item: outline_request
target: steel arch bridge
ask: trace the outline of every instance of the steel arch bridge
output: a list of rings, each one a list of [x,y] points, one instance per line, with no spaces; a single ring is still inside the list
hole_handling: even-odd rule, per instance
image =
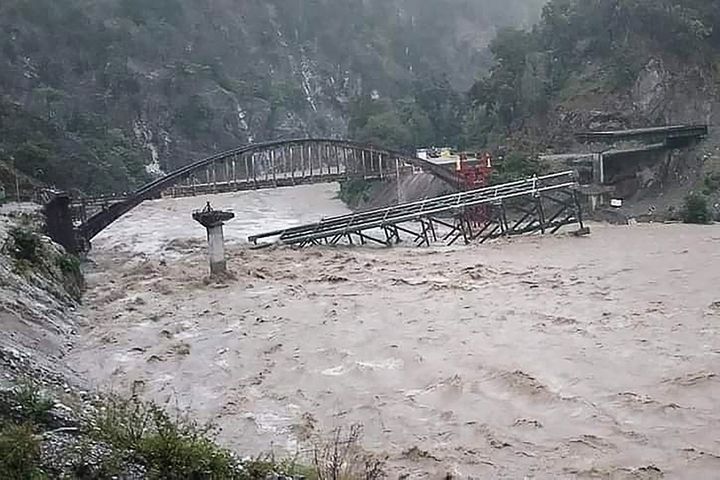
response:
[[[77,229],[80,238],[86,243],[119,218],[146,200],[159,197],[163,192],[179,195],[214,193],[340,181],[352,178],[375,179],[394,178],[410,168],[418,168],[439,178],[454,188],[458,188],[458,178],[454,172],[437,164],[400,152],[352,141],[331,139],[294,139],[248,145],[213,155],[183,167],[140,188],[130,196],[111,204],[107,203],[100,211],[82,220]]]

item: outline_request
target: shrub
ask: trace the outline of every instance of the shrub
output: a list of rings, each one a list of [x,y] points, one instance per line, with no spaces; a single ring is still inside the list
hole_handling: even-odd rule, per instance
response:
[[[703,195],[712,195],[720,190],[720,172],[714,172],[706,175],[704,179],[703,190]]]
[[[65,254],[57,257],[56,262],[57,267],[66,275],[75,276],[81,276],[80,264],[80,260],[74,255]]]
[[[288,478],[293,479],[300,478],[306,480],[318,480],[318,474],[315,468],[300,464],[294,459],[278,461],[271,455],[244,461],[242,465],[242,473],[240,477],[241,480],[265,480],[269,478]]]
[[[161,478],[171,472],[174,478],[196,478],[200,477],[227,478],[233,477],[237,469],[236,462],[230,453],[220,448],[210,439],[206,437],[207,432],[203,429],[199,429],[195,423],[184,421],[179,422],[170,418],[163,410],[156,407],[151,409],[154,432],[144,437],[139,444],[138,449],[148,467],[149,473],[152,477]]]
[[[110,463],[105,467],[107,472],[118,471],[117,461],[126,464],[132,463],[144,467],[149,479],[198,479],[265,480],[269,478],[302,478],[308,480],[378,480],[385,477],[384,460],[368,453],[361,448],[362,428],[357,424],[348,429],[336,428],[329,437],[320,436],[312,429],[301,439],[310,447],[306,450],[310,455],[311,465],[304,465],[295,458],[276,460],[272,455],[241,461],[237,459],[228,451],[218,446],[212,439],[212,427],[202,426],[184,416],[171,416],[161,407],[151,402],[143,402],[134,396],[129,399],[113,397],[103,403],[89,424],[92,438],[110,447],[115,453],[109,458],[117,463]]]
[[[532,155],[518,152],[514,152],[507,155],[501,160],[497,161],[491,179],[491,184],[500,184],[532,177],[533,175],[541,173],[542,167],[537,160],[533,159]]]
[[[184,416],[171,417],[164,409],[150,402],[143,402],[134,397],[128,400],[115,397],[109,399],[92,421],[91,432],[96,439],[106,443],[116,449],[125,451],[138,463],[146,467],[149,478],[168,479],[221,478],[226,479],[239,478],[241,470],[239,462],[226,450],[215,444],[211,438],[212,427],[202,426]]]
[[[32,264],[39,262],[42,243],[39,235],[27,228],[23,227],[12,227],[10,231],[4,247],[5,251],[11,255],[15,260]]]
[[[0,395],[0,417],[19,423],[26,423],[37,426],[45,426],[50,422],[51,418],[50,412],[54,405],[54,401],[42,393],[36,384],[29,382],[23,382],[16,386],[11,390],[4,392]]]
[[[685,199],[682,211],[682,218],[685,223],[700,224],[709,224],[712,220],[711,214],[708,206],[708,202],[706,197],[697,193],[692,193],[685,198]]]
[[[45,478],[44,474],[37,466],[40,461],[40,440],[35,435],[32,426],[28,425],[5,424],[0,426],[0,478],[7,479],[26,479],[31,480]]]
[[[25,479],[32,480],[47,477],[39,467],[41,458],[40,439],[36,432],[49,424],[51,418],[50,413],[54,403],[51,399],[42,394],[36,385],[25,381],[12,389],[0,391],[0,479]]]
[[[314,467],[318,480],[337,480],[341,479],[348,480],[362,479],[367,480],[378,480],[386,477],[384,469],[385,461],[368,453],[361,448],[362,430],[362,425],[353,425],[346,430],[340,427],[336,428],[328,439],[324,441],[315,439],[312,450]]]
[[[63,459],[65,471],[55,472],[50,469],[50,474],[55,474],[54,478],[99,479],[136,478],[140,476],[133,476],[133,472],[145,472],[136,465],[128,462],[124,452],[114,450],[98,444],[87,437],[80,437],[77,443],[72,445],[71,451],[64,454]]]
[[[70,254],[64,254],[56,257],[55,262],[62,275],[62,283],[66,291],[75,299],[80,301],[85,285],[85,281],[81,269],[81,264],[79,258]]]
[[[351,179],[341,182],[338,198],[351,208],[356,208],[370,199],[370,195],[376,182],[363,179]]]

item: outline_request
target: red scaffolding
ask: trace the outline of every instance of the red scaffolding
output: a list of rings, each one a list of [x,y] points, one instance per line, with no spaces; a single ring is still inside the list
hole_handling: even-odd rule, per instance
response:
[[[460,191],[466,191],[473,190],[489,186],[493,166],[492,163],[492,155],[487,152],[482,153],[477,153],[475,161],[470,161],[465,153],[460,153],[457,168],[457,172],[460,179]],[[485,223],[489,218],[489,205],[480,205],[482,206],[471,207],[468,217],[478,225]]]

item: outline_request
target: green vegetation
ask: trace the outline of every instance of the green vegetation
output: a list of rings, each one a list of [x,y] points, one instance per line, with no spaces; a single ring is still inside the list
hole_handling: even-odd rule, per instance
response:
[[[143,402],[135,398],[125,399],[113,397],[100,406],[98,413],[91,422],[90,433],[95,439],[110,445],[119,452],[126,452],[127,458],[145,467],[150,478],[238,478],[241,472],[240,463],[227,451],[217,446],[210,438],[211,427],[201,426],[184,416],[171,417],[165,410],[152,403]]]
[[[32,278],[32,274],[38,274],[45,277],[54,279],[57,284],[62,285],[64,292],[74,299],[79,301],[85,285],[80,266],[80,260],[76,256],[59,251],[49,244],[46,244],[32,226],[33,220],[29,218],[24,218],[20,225],[10,228],[1,248],[0,252],[10,257],[13,261],[15,272]]]
[[[496,161],[495,166],[491,180],[492,184],[499,184],[523,179],[537,175],[543,174],[542,167],[534,158],[532,155],[520,152],[513,152],[506,156],[500,161]]]
[[[354,178],[341,182],[338,197],[339,199],[352,208],[356,208],[369,200],[373,189],[378,183],[377,181],[370,181],[360,178]]]
[[[362,429],[356,425],[346,430],[341,428],[334,430],[328,439],[313,434],[305,438],[312,452],[310,464],[303,465],[296,458],[278,459],[271,455],[249,460],[241,460],[227,450],[220,447],[212,440],[213,427],[205,425],[200,425],[183,415],[171,416],[162,408],[151,402],[144,402],[133,396],[129,399],[113,397],[103,402],[89,424],[89,433],[93,439],[111,447],[115,453],[102,468],[107,472],[112,472],[113,466],[129,462],[144,467],[150,479],[184,479],[188,478],[209,479],[264,480],[277,477],[304,478],[308,480],[377,480],[384,477],[384,461],[369,454],[361,448]]]
[[[622,91],[630,87],[652,55],[658,54],[703,64],[712,63],[720,46],[720,32],[714,27],[720,20],[720,11],[713,3],[700,0],[647,0],[613,1],[552,0],[544,7],[541,22],[530,31],[507,29],[500,32],[492,43],[491,48],[495,62],[488,76],[477,82],[470,91],[470,98],[483,115],[486,123],[496,130],[520,124],[524,118],[544,113],[553,101],[571,96],[569,91],[583,84],[583,90]]]
[[[264,480],[270,476],[291,477],[300,476],[309,480],[320,479],[316,466],[304,466],[293,459],[277,460],[271,456],[250,460],[241,460],[212,441],[213,428],[199,424],[182,415],[172,416],[156,404],[142,401],[133,396],[129,399],[110,397],[97,403],[95,413],[77,424],[75,436],[79,442],[64,454],[60,453],[64,465],[57,465],[42,456],[41,447],[44,438],[54,427],[51,411],[54,401],[42,393],[39,386],[31,382],[22,382],[13,389],[0,391],[0,478],[7,479],[30,480],[61,477],[83,479],[122,477],[133,468],[145,472],[145,478],[164,480],[197,479]],[[371,477],[345,476],[347,480]],[[96,458],[89,464],[88,458]]]
[[[41,392],[39,386],[29,381],[22,381],[11,390],[0,393],[0,418],[18,423],[29,423],[33,425],[40,426],[47,425],[50,420],[50,412],[54,405],[54,401]]]
[[[131,191],[149,180],[145,165],[151,161],[150,143],[165,168],[171,170],[197,157],[249,142],[295,136],[335,136],[345,130],[345,119],[352,119],[351,136],[407,150],[421,144],[456,144],[463,141],[464,92],[476,74],[490,62],[481,40],[498,25],[517,25],[535,17],[543,0],[334,0],[272,0],[244,4],[174,0],[32,0],[6,0],[0,3],[0,29],[6,33],[0,40],[0,161],[49,185],[93,194]]]
[[[511,28],[500,29],[490,46],[493,62],[487,74],[470,88],[467,97],[459,96],[442,75],[432,74],[393,100],[360,98],[351,105],[350,134],[357,139],[408,150],[418,145],[450,145],[462,148],[481,148],[503,144],[512,136],[512,143],[520,143],[526,122],[541,119],[552,107],[587,93],[609,94],[624,92],[631,88],[650,59],[657,57],[708,66],[714,64],[720,45],[720,35],[714,26],[720,21],[720,10],[701,0],[648,0],[614,1],[551,0],[545,6],[539,23],[530,30]],[[509,170],[531,171],[536,169],[516,165]],[[511,178],[504,171],[497,176]],[[712,180],[707,188],[716,188]]]
[[[233,479],[253,479],[261,477],[248,477],[243,463],[237,460],[227,451],[217,446],[210,438],[210,428],[199,426],[185,417],[173,418],[157,405],[133,399],[125,400],[113,397],[99,404],[97,412],[80,430],[88,437],[86,448],[90,449],[92,442],[100,442],[112,451],[101,463],[91,468],[80,459],[74,464],[74,478],[106,478],[123,473],[129,465],[139,465],[145,468],[149,478],[160,479],[212,478]],[[50,466],[44,466],[40,453],[42,433],[50,430],[53,401],[42,393],[36,384],[26,382],[0,394],[0,478],[25,479],[47,478]]]
[[[85,287],[85,279],[81,269],[81,261],[77,256],[65,253],[56,256],[55,261],[55,266],[59,271],[62,278],[62,284],[67,293],[76,301],[80,301]]]
[[[80,259],[73,255],[68,254],[64,254],[57,257],[56,264],[63,274],[71,276],[77,276],[81,275],[81,266]]]
[[[121,130],[110,128],[106,120],[99,116],[72,112],[62,122],[55,116],[48,119],[27,111],[19,105],[0,97],[0,160],[10,160],[22,174],[64,189],[79,189],[89,193],[121,192],[139,186],[150,178],[145,171],[142,148]]]
[[[465,143],[462,126],[467,109],[466,103],[461,95],[452,88],[446,77],[416,82],[408,94],[394,101],[387,99],[374,99],[370,96],[356,97],[350,107],[349,134],[353,139],[398,150],[413,151],[417,146],[434,145],[459,145]]]
[[[43,472],[38,466],[40,462],[40,442],[33,429],[28,423],[23,425],[0,423],[0,477],[5,479],[32,480],[46,478]]]
[[[8,0],[0,3],[0,28],[10,33],[0,40],[0,90],[0,163],[13,164],[24,174],[64,189],[77,189],[89,194],[131,191],[149,180],[150,143],[163,166],[172,169],[197,156],[248,142],[296,136],[338,136],[347,120],[349,137],[409,152],[419,146],[451,146],[463,149],[493,147],[515,142],[517,132],[535,125],[554,107],[589,92],[600,94],[626,92],[652,57],[710,67],[702,71],[713,72],[720,47],[720,13],[714,3],[703,0],[551,0],[545,5],[539,23],[531,29],[500,28],[488,50],[481,40],[498,27],[517,26],[535,19],[543,0],[335,0],[251,2],[239,10],[230,4],[169,0],[122,0],[91,2],[80,0]],[[0,167],[0,182],[9,185]]]
[[[16,261],[16,265],[23,267],[39,263],[41,259],[42,242],[40,236],[29,228],[25,227],[15,226],[9,230],[7,239],[4,246],[3,251],[8,254]]]
[[[708,200],[704,195],[697,193],[692,193],[685,198],[685,199],[681,214],[682,218],[685,223],[698,224],[709,224],[712,220],[712,216],[708,206]]]
[[[708,174],[704,177],[703,186],[703,195],[709,196],[714,194],[720,191],[720,172],[713,172]]]
[[[40,438],[37,433],[47,426],[50,419],[50,411],[54,405],[53,401],[40,392],[38,386],[30,382],[22,382],[14,388],[0,392],[0,478],[17,479],[37,479],[46,478],[43,471],[40,467]]]

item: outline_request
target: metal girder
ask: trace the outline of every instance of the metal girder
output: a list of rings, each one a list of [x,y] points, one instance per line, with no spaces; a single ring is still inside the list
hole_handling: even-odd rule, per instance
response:
[[[401,241],[400,233],[404,234],[417,246],[428,246],[439,240],[438,230],[445,229],[442,241],[451,246],[461,239],[466,243],[477,240],[482,243],[494,238],[538,232],[555,232],[564,226],[575,223],[584,228],[574,173],[569,171],[540,177],[535,177],[515,182],[437,197],[430,199],[324,219],[316,223],[269,232],[249,237],[249,241],[257,244],[260,240],[272,240],[281,244],[302,246],[325,240],[326,244],[337,245],[343,238],[353,245],[352,236],[357,236],[361,242],[368,239],[380,244],[390,245]],[[380,240],[369,231],[385,232],[385,241]]]
[[[120,201],[89,216],[78,218],[78,234],[88,242],[97,234],[120,217],[146,200],[159,197],[165,191],[177,196],[245,190],[309,183],[336,181],[358,176],[370,179],[385,179],[393,171],[395,159],[401,159],[403,164],[419,167],[454,187],[458,186],[457,175],[452,171],[444,167],[408,154],[357,142],[333,139],[294,139],[248,145],[211,156],[181,168],[144,186]]]

